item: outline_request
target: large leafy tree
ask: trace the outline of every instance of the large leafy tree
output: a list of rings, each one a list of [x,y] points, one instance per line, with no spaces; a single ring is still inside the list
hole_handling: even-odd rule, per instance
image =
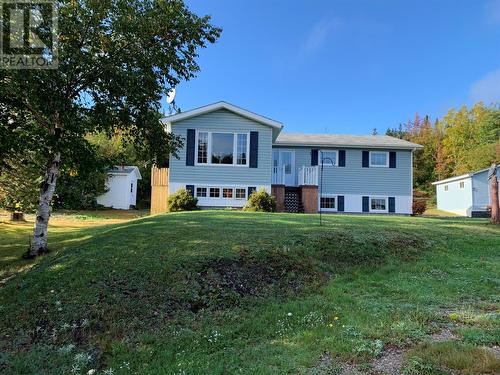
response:
[[[148,138],[164,153],[174,152],[180,141],[162,130],[158,115],[159,103],[163,94],[183,80],[189,80],[200,70],[196,61],[198,49],[216,41],[222,30],[211,25],[209,16],[200,17],[189,10],[182,0],[58,0],[57,4],[59,31],[59,67],[53,70],[4,70],[0,72],[0,113],[7,123],[14,123],[21,114],[27,116],[35,124],[33,132],[44,141],[40,150],[44,155],[45,170],[41,186],[35,228],[28,255],[35,256],[47,250],[47,237],[51,206],[61,165],[85,140],[85,135],[97,131],[112,133],[117,129],[125,130],[139,142]],[[6,128],[2,130],[1,144],[3,157],[14,157],[20,148],[9,145],[19,145],[19,137]],[[29,132],[28,137],[35,137]]]

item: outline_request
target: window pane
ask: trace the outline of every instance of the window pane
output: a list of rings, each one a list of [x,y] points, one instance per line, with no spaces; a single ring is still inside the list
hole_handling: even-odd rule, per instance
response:
[[[371,209],[374,210],[385,210],[386,208],[386,200],[384,199],[375,198],[371,200]]]
[[[219,133],[212,133],[212,154],[211,159],[213,164],[233,164],[233,150],[234,136],[233,134]]]
[[[200,163],[207,163],[208,149],[208,133],[204,132],[200,132],[199,134],[198,132],[198,157],[197,162]]]
[[[292,152],[286,151],[282,152],[281,153],[281,163],[284,169],[286,175],[287,174],[291,174],[292,172]]]
[[[226,198],[232,198],[233,196],[233,189],[231,188],[223,188],[223,197]]]
[[[219,198],[220,196],[220,189],[218,188],[210,188],[210,197],[215,198]]]
[[[335,197],[322,197],[321,200],[321,208],[330,209],[335,209]]]
[[[240,165],[246,165],[247,163],[247,134],[237,134],[237,164]]]
[[[386,166],[387,164],[387,153],[383,152],[372,152],[370,153],[371,161],[371,165],[378,166]]]
[[[206,188],[202,188],[198,187],[196,190],[196,193],[197,197],[206,197],[207,195],[207,190]]]
[[[246,189],[237,188],[236,191],[236,198],[239,199],[245,199],[246,197]]]
[[[337,161],[336,159],[337,153],[335,152],[323,152],[322,150],[321,155],[321,160],[322,160],[324,165],[328,166],[329,165],[337,165]]]

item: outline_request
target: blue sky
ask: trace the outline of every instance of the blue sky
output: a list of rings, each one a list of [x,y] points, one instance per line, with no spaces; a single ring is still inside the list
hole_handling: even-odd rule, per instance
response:
[[[368,134],[376,127],[380,133],[413,117],[415,113],[428,114],[433,118],[443,115],[448,109],[481,100],[487,102],[500,101],[500,0],[411,1],[407,0],[308,0],[252,0],[187,0],[189,7],[198,14],[210,14],[213,18],[213,23],[223,28],[222,36],[216,44],[200,51],[199,63],[202,69],[197,77],[177,88],[176,104],[184,110],[223,100],[283,122],[287,132]]]

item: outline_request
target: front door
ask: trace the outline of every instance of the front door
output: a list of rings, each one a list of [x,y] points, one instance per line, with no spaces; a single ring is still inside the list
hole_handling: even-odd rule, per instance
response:
[[[294,156],[294,150],[288,150],[274,149],[273,152],[273,165],[276,170],[276,166],[278,167],[276,172],[279,174],[279,180],[283,184],[287,186],[295,186],[295,179]]]

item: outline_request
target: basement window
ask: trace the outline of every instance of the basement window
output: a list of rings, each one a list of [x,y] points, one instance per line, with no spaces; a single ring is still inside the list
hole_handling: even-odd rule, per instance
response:
[[[383,212],[387,211],[387,199],[385,198],[371,198],[370,206],[371,210],[372,211],[376,211]]]
[[[236,199],[245,199],[246,197],[246,189],[238,188],[236,188]]]
[[[210,188],[210,197],[213,198],[219,198],[220,196],[220,188]]]
[[[321,197],[320,204],[321,209],[335,209],[336,207],[336,198],[334,197]]]
[[[223,188],[223,198],[232,198],[233,196],[233,189],[231,188]]]

